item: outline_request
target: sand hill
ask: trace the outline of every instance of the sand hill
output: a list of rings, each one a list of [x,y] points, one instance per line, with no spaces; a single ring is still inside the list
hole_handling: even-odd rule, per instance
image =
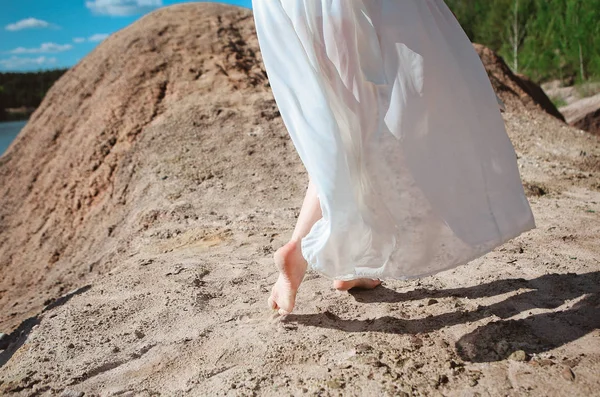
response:
[[[197,3],[165,7],[110,37],[58,81],[0,162],[0,332],[0,395],[128,396],[175,395],[515,395],[593,395],[600,386],[600,270],[598,238],[600,234],[600,139],[567,126],[524,81],[503,70],[501,60],[486,49],[478,48],[498,93],[507,105],[505,120],[539,227],[464,267],[418,281],[389,281],[373,292],[340,293],[332,290],[328,280],[310,273],[299,294],[296,313],[283,319],[270,313],[265,304],[276,273],[270,256],[291,234],[308,180],[277,111],[261,61],[251,11],[228,6]]]
[[[596,94],[596,95],[576,101],[560,109],[569,124],[582,130],[595,134],[600,135],[600,94]]]
[[[474,44],[475,48],[485,66],[492,84],[497,94],[505,104],[507,109],[511,112],[520,112],[524,110],[542,110],[562,121],[566,121],[564,117],[555,106],[542,89],[533,82],[527,76],[521,75],[515,75],[501,57],[489,48],[479,44]]]

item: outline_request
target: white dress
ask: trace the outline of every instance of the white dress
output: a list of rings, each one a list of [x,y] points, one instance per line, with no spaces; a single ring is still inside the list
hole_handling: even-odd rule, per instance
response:
[[[362,277],[403,279],[428,275],[463,264],[486,253],[506,241],[534,227],[534,220],[521,183],[514,150],[506,132],[493,89],[480,59],[452,13],[442,0],[253,0],[253,9],[261,51],[274,96],[289,134],[317,190],[323,216],[301,242],[302,253],[312,268],[329,277],[344,280]]]

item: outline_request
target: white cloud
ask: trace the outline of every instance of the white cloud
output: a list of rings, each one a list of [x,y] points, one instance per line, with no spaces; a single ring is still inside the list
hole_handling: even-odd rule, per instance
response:
[[[73,38],[73,42],[75,43],[94,42],[100,42],[106,39],[109,35],[110,34],[102,33],[98,33],[93,35],[88,37],[89,38],[79,37]]]
[[[42,56],[35,58],[23,58],[14,56],[8,59],[0,59],[0,66],[6,69],[19,69],[29,67],[42,67],[42,66],[55,64],[58,60],[54,57],[49,58]]]
[[[88,38],[88,41],[93,42],[99,42],[104,40],[110,35],[108,34],[94,34]]]
[[[16,31],[25,29],[38,28],[48,28],[54,26],[48,22],[34,18],[28,18],[5,26],[5,29],[9,31]]]
[[[67,51],[74,47],[70,44],[64,44],[62,45],[54,43],[44,43],[38,48],[29,48],[19,47],[13,50],[9,51],[9,53],[14,54],[25,54],[46,53],[55,53]]]
[[[115,16],[123,16],[141,14],[162,6],[163,4],[162,0],[86,0],[86,7],[96,14]]]

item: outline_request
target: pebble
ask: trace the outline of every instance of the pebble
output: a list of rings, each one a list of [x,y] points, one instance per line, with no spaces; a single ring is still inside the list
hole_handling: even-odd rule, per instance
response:
[[[539,359],[534,362],[537,364],[543,367],[547,366],[551,366],[555,364],[552,360],[548,359]]]
[[[359,344],[355,347],[355,349],[357,354],[365,353],[373,350],[373,347],[367,344],[363,343]]]
[[[285,323],[284,325],[283,323],[283,329],[287,331],[296,331],[298,328],[298,326],[294,324]]]
[[[139,261],[139,265],[142,266],[147,266],[153,263],[154,261],[154,259],[143,259]]]
[[[344,387],[344,382],[336,379],[334,379],[326,382],[326,385],[331,389],[339,389]]]
[[[448,383],[449,381],[449,377],[448,379],[447,375],[442,374],[438,376],[437,381],[437,382],[439,385]]]
[[[60,396],[61,397],[82,397],[84,396],[84,392],[80,392],[68,389],[65,389]]]
[[[7,348],[9,344],[9,335],[2,333],[0,333],[0,350],[3,350]]]
[[[574,381],[575,379],[575,375],[572,370],[572,369],[567,366],[564,366],[562,372],[561,370],[561,375],[565,380],[570,381]]]
[[[509,360],[521,362],[527,361],[527,355],[525,351],[521,350],[518,350],[514,352],[508,357]]]
[[[413,348],[417,348],[418,349],[422,347],[423,345],[423,340],[420,338],[416,336],[411,336],[410,339],[411,344]]]
[[[464,369],[464,364],[453,360],[450,360],[446,362],[446,367],[449,369]]]
[[[438,303],[438,301],[439,300],[435,299],[432,298],[428,300],[427,305],[430,306]]]

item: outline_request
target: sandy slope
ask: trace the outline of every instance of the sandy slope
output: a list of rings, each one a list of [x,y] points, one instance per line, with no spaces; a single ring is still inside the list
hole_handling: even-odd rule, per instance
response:
[[[1,330],[12,333],[0,357],[0,394],[5,395],[163,395],[471,395],[599,395],[600,371],[600,139],[571,128],[540,111],[514,109],[504,115],[539,227],[468,265],[415,282],[389,281],[373,292],[340,293],[331,289],[329,280],[309,273],[299,295],[297,312],[283,319],[265,308],[269,290],[277,276],[270,255],[290,236],[306,185],[306,175],[289,140],[263,76],[249,12],[205,4],[191,4],[164,9],[112,37],[57,84],[20,139],[0,161],[0,177],[3,181],[0,239],[2,257]],[[92,198],[61,212],[74,199],[41,195],[67,169],[76,195],[97,178],[84,166],[90,162],[88,154],[75,161],[78,152],[95,151],[114,136],[115,141],[107,157],[114,170]],[[52,156],[31,182],[26,172],[34,134],[53,134],[58,113],[65,114],[64,129],[72,134],[59,136]],[[109,81],[95,84],[96,66],[118,61],[114,51],[138,44],[139,58],[105,68]],[[90,91],[93,122],[76,124],[69,115],[88,115],[73,93]],[[161,99],[147,116],[136,106],[125,105],[139,97]],[[119,120],[148,120],[132,138]],[[180,56],[150,76],[145,71],[162,57]],[[58,258],[48,257],[57,241],[65,246]],[[167,42],[175,55],[149,49],[165,46]],[[200,36],[189,34],[193,21]],[[40,238],[46,227],[51,240]],[[60,235],[72,225],[72,236]],[[32,273],[43,280],[28,280]]]

